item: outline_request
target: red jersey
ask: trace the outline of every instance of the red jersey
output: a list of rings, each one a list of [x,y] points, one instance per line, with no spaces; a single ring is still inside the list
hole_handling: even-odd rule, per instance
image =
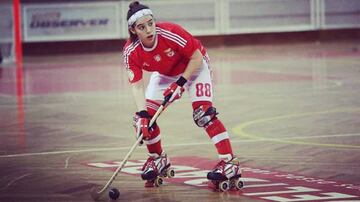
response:
[[[157,71],[161,74],[169,76],[175,76],[184,72],[191,57],[197,48],[206,57],[206,51],[199,40],[198,40],[180,26],[173,23],[165,22],[158,22],[156,25],[156,37],[154,47],[150,48],[143,47],[139,39],[138,41],[132,42],[128,40],[124,47],[123,53],[125,66],[128,72],[129,82],[132,83],[139,81],[142,77],[142,69],[151,72]]]

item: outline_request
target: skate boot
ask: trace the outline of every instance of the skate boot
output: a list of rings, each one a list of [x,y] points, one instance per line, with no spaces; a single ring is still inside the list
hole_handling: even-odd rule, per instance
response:
[[[157,187],[161,186],[163,183],[163,179],[166,177],[171,178],[175,176],[175,172],[174,170],[170,168],[170,161],[166,154],[164,152],[160,155],[159,155],[155,153],[150,153],[148,158],[143,167],[141,176],[143,180],[146,180],[145,187],[153,187],[154,185]]]
[[[214,189],[222,191],[227,191],[231,189],[234,190],[239,190],[243,188],[244,184],[242,180],[241,179],[241,171],[238,159],[234,157],[230,160],[229,161],[221,160],[215,167],[212,171],[207,174],[207,177],[210,181],[209,186]]]

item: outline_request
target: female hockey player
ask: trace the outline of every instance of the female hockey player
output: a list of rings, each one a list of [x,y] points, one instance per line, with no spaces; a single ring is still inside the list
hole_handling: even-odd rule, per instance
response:
[[[221,121],[217,118],[217,114],[216,110],[213,106],[212,100],[213,96],[211,75],[208,64],[209,60],[205,49],[200,42],[180,26],[176,24],[168,22],[156,22],[152,12],[148,7],[135,1],[129,5],[129,9],[127,15],[127,20],[130,37],[125,45],[123,50],[124,62],[128,75],[138,112],[135,113],[134,121],[136,130],[142,130],[143,138],[149,153],[149,157],[143,167],[141,176],[143,180],[146,180],[145,187],[153,186],[154,180],[160,173],[169,168],[170,162],[161,145],[160,127],[155,123],[151,128],[149,125],[150,120],[160,105],[165,96],[171,96],[169,103],[179,99],[184,91],[188,92],[192,102],[193,112],[193,118],[197,126],[204,128],[217,150],[220,161],[211,172],[208,173],[207,178],[212,181],[223,180],[239,177],[241,173],[238,160],[234,157],[228,133]],[[153,72],[145,92],[145,87],[142,75],[143,70]]]

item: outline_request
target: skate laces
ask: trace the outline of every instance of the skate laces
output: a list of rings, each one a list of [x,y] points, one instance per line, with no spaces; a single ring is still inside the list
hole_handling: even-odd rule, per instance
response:
[[[233,158],[229,161],[225,163],[225,166],[226,170],[230,170],[229,169],[233,171],[234,174],[240,174],[241,172],[240,165],[240,161],[236,158],[235,157]]]
[[[157,172],[158,170],[161,171],[163,167],[165,167],[166,166],[168,162],[167,156],[164,152],[160,155],[155,153],[149,153],[149,156],[142,169],[144,171],[148,169],[151,169]]]
[[[216,172],[222,172],[220,173],[224,172],[224,170],[226,163],[224,160],[221,160],[221,161],[217,163],[217,164],[214,168],[213,170]]]
[[[232,158],[232,159],[228,161],[222,160],[220,160],[214,168],[213,170],[216,172],[221,172],[223,173],[230,168],[235,167],[236,167],[238,170],[240,166],[239,165],[239,160],[236,158]]]
[[[240,163],[238,159],[234,157],[235,158],[233,158],[229,161],[225,163],[227,164],[231,164],[237,166],[239,166]]]
[[[145,163],[142,168],[143,172],[144,171],[148,168],[151,168],[155,171],[157,169],[155,165],[155,158],[153,157],[148,157],[147,161]]]

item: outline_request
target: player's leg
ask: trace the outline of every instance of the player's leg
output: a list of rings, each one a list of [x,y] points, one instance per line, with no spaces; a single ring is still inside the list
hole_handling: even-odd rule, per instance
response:
[[[194,109],[193,116],[194,120],[197,126],[204,128],[209,137],[213,142],[217,150],[219,157],[220,161],[211,172],[209,172],[207,177],[211,180],[223,179],[227,178],[228,179],[241,174],[240,168],[238,160],[234,156],[231,145],[230,141],[229,134],[223,124],[217,116],[218,113],[212,103],[213,93],[211,77],[209,69],[207,64],[204,60],[202,67],[195,75],[190,81],[187,87],[192,101],[193,111]]]
[[[146,186],[153,186],[153,181],[159,174],[163,172],[170,167],[170,161],[166,154],[163,150],[161,144],[161,140],[160,129],[157,123],[151,130],[151,136],[148,140],[144,141],[147,147],[149,154],[149,156],[142,169],[142,173],[141,175],[142,179],[147,180]],[[150,79],[146,92],[146,107],[148,112],[151,116],[155,116],[154,115],[161,104],[163,97],[162,93],[166,88],[172,81],[172,80],[167,81],[163,76],[157,73],[153,73]]]

